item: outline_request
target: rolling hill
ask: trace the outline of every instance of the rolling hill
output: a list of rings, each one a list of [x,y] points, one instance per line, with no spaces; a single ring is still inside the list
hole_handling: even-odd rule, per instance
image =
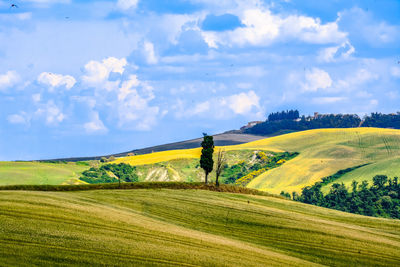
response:
[[[369,164],[345,175],[338,181],[350,185],[352,180],[371,180],[375,174],[386,174],[391,177],[400,175],[400,130],[373,128],[350,128],[348,129],[321,129],[292,133],[263,139],[238,145],[219,147],[229,151],[235,151],[239,153],[243,151],[255,151],[260,150],[278,152],[288,151],[301,153],[300,155],[279,167],[268,171],[260,175],[249,183],[248,187],[266,191],[273,193],[300,191],[304,186],[311,185],[325,177],[333,174],[340,170],[368,163]],[[157,162],[164,162],[186,158],[200,158],[200,148],[186,150],[168,151],[122,158],[116,160],[117,163],[122,162],[134,165],[153,164]]]
[[[252,161],[255,153],[260,150],[264,151],[279,152],[288,151],[301,153],[296,157],[288,161],[279,167],[263,173],[251,181],[247,186],[253,188],[277,194],[283,190],[290,193],[294,191],[299,192],[304,186],[311,185],[325,177],[333,174],[340,170],[368,163],[367,165],[347,173],[335,182],[342,182],[349,186],[352,181],[371,180],[375,174],[385,174],[391,177],[400,176],[400,130],[375,128],[351,128],[347,129],[320,129],[286,134],[231,146],[220,146],[215,149],[222,148],[227,151],[229,166],[244,160],[248,162]],[[137,167],[140,181],[202,181],[202,171],[197,164],[201,151],[200,147],[188,149],[168,150],[140,155],[117,158],[114,163],[128,163]],[[77,183],[80,172],[90,167],[78,165],[72,162],[68,164],[56,164],[32,162],[2,162],[0,166],[0,184],[50,184]],[[326,185],[322,190],[326,192],[330,185]]]
[[[317,266],[325,265],[336,266],[400,266],[400,221],[360,216],[308,205],[278,198],[215,192],[199,190],[137,189],[133,190],[107,190],[64,192],[0,191],[0,253],[1,265],[9,266],[56,265],[80,265],[89,266],[102,265],[125,266],[129,265],[166,266]]]
[[[29,184],[51,184],[55,185],[64,184],[74,184],[85,183],[79,179],[81,172],[88,168],[88,166],[81,165],[74,163],[60,164],[37,162],[0,162],[0,185]]]

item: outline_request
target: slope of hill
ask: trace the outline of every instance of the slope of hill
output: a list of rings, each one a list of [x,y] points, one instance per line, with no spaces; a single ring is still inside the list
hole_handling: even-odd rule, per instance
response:
[[[263,173],[247,185],[249,187],[274,193],[300,191],[305,186],[314,184],[322,178],[333,174],[340,170],[364,164],[371,163],[345,175],[339,181],[349,185],[354,178],[359,181],[372,179],[375,174],[387,174],[391,176],[398,176],[400,156],[400,130],[373,128],[350,128],[348,129],[323,129],[311,130],[272,137],[238,145],[221,147],[228,151],[254,151],[261,150],[279,152],[287,151],[300,153],[300,155],[279,167]],[[199,158],[201,149],[197,149],[183,150],[161,152],[118,159],[116,162],[123,162],[138,165],[185,158]]]
[[[114,265],[217,266],[313,266],[319,265],[342,266],[400,266],[400,221],[368,217],[344,213],[277,198],[191,190],[164,190],[108,190],[72,192],[58,192],[0,191],[0,263],[7,266],[56,265]]]
[[[29,184],[52,184],[56,185],[61,184],[69,184],[84,183],[78,179],[81,173],[82,172],[89,167],[73,163],[61,164],[34,162],[0,162],[0,185]]]
[[[187,140],[183,141],[160,145],[145,148],[137,149],[125,152],[107,155],[104,157],[111,157],[109,156],[120,157],[126,156],[130,153],[138,154],[141,155],[156,152],[188,149],[197,148],[201,146],[202,138],[197,138],[195,139]],[[231,133],[224,133],[220,134],[213,135],[215,145],[220,146],[230,146],[249,142],[257,140],[264,139],[265,136],[237,133],[239,134]],[[50,160],[75,162],[77,161],[99,160],[104,156],[94,156],[92,157],[77,157],[54,159]]]
[[[397,160],[400,156],[400,130],[373,128],[351,128],[349,129],[322,129],[299,132],[289,134],[260,140],[237,146],[237,148],[279,149],[300,152],[300,155],[294,159],[289,161],[280,167],[262,174],[251,182],[248,186],[254,188],[268,191],[274,193],[278,193],[282,190],[289,192],[295,191],[299,192],[303,186],[314,184],[322,178],[333,174],[340,170],[367,163],[374,163],[357,169],[357,173],[365,173],[357,177],[358,180],[371,180],[374,175],[384,173],[396,175],[398,169]],[[345,184],[350,185],[352,179],[350,171],[348,178],[344,177],[342,179]],[[389,171],[388,167],[388,159],[392,164]],[[366,169],[371,171],[364,172]]]

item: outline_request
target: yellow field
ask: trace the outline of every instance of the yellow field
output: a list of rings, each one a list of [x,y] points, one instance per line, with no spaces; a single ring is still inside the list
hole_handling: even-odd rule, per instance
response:
[[[125,157],[116,159],[113,163],[124,163],[129,164],[134,166],[141,165],[151,164],[173,160],[177,159],[194,158],[200,158],[201,152],[201,148],[193,148],[195,149],[173,150],[165,151],[152,153],[148,154],[132,156]]]
[[[357,173],[362,173],[363,168],[369,168],[368,177],[360,176],[347,178],[342,181],[346,184],[350,184],[352,179],[363,180],[370,180],[376,174],[389,172],[383,168],[390,165],[384,163],[390,159],[393,167],[393,162],[399,163],[400,155],[400,130],[375,128],[352,128],[350,129],[321,129],[298,132],[264,139],[239,145],[220,147],[228,151],[235,150],[263,150],[279,152],[286,151],[297,152],[301,154],[279,167],[262,174],[253,180],[248,186],[249,187],[274,193],[280,193],[282,189],[287,192],[300,191],[304,186],[311,185],[318,181],[323,177],[331,175],[339,170],[367,163],[374,163],[375,168],[367,166],[359,169]],[[160,152],[117,159],[116,163],[123,162],[136,165],[150,164],[185,158],[200,158],[201,148],[178,150]],[[395,171],[399,168],[391,168]]]

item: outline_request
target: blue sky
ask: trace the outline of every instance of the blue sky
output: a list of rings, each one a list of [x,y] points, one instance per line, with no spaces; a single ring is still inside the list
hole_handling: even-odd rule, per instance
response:
[[[213,134],[237,128],[253,120],[264,120],[267,113],[296,107],[302,114],[323,113],[355,113],[362,115],[377,111],[386,113],[400,111],[400,0],[323,1],[201,0],[119,0],[97,1],[57,0],[0,0],[0,160],[39,159],[60,157],[101,155],[199,137],[204,132]],[[19,8],[11,8],[9,3],[15,3]]]

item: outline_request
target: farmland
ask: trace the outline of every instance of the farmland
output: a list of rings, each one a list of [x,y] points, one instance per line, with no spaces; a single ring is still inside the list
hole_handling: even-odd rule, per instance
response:
[[[65,192],[0,191],[0,256],[2,264],[23,266],[34,265],[123,265],[246,266],[311,266],[319,264],[341,266],[357,265],[368,266],[398,266],[400,246],[400,221],[355,215],[308,205],[274,197],[245,195],[196,190],[138,189],[134,190],[108,190]]]
[[[325,177],[332,175],[340,170],[369,163],[367,165],[347,173],[335,182],[342,182],[349,186],[352,181],[371,180],[375,174],[385,174],[391,177],[400,175],[400,131],[391,129],[369,128],[353,128],[349,129],[321,129],[292,133],[263,139],[239,145],[216,147],[215,151],[221,148],[227,152],[227,162],[230,167],[244,160],[248,164],[254,161],[254,156],[257,151],[264,151],[268,153],[280,153],[286,151],[301,153],[296,157],[276,168],[271,169],[254,178],[247,186],[253,188],[277,194],[283,191],[290,193],[294,191],[300,192],[304,186],[311,185]],[[140,155],[117,158],[113,163],[125,163],[135,166],[140,181],[202,181],[203,173],[198,163],[201,152],[200,148],[163,151]],[[0,167],[0,184],[69,184],[80,183],[79,177],[81,172],[89,168],[75,163],[61,164],[30,162],[1,162]],[[321,188],[325,193],[330,186],[329,184]],[[210,179],[214,179],[213,173]]]
[[[74,163],[58,163],[26,162],[0,162],[0,185],[27,184],[69,184],[84,183],[78,179],[81,172],[88,168],[87,166],[81,165]]]

